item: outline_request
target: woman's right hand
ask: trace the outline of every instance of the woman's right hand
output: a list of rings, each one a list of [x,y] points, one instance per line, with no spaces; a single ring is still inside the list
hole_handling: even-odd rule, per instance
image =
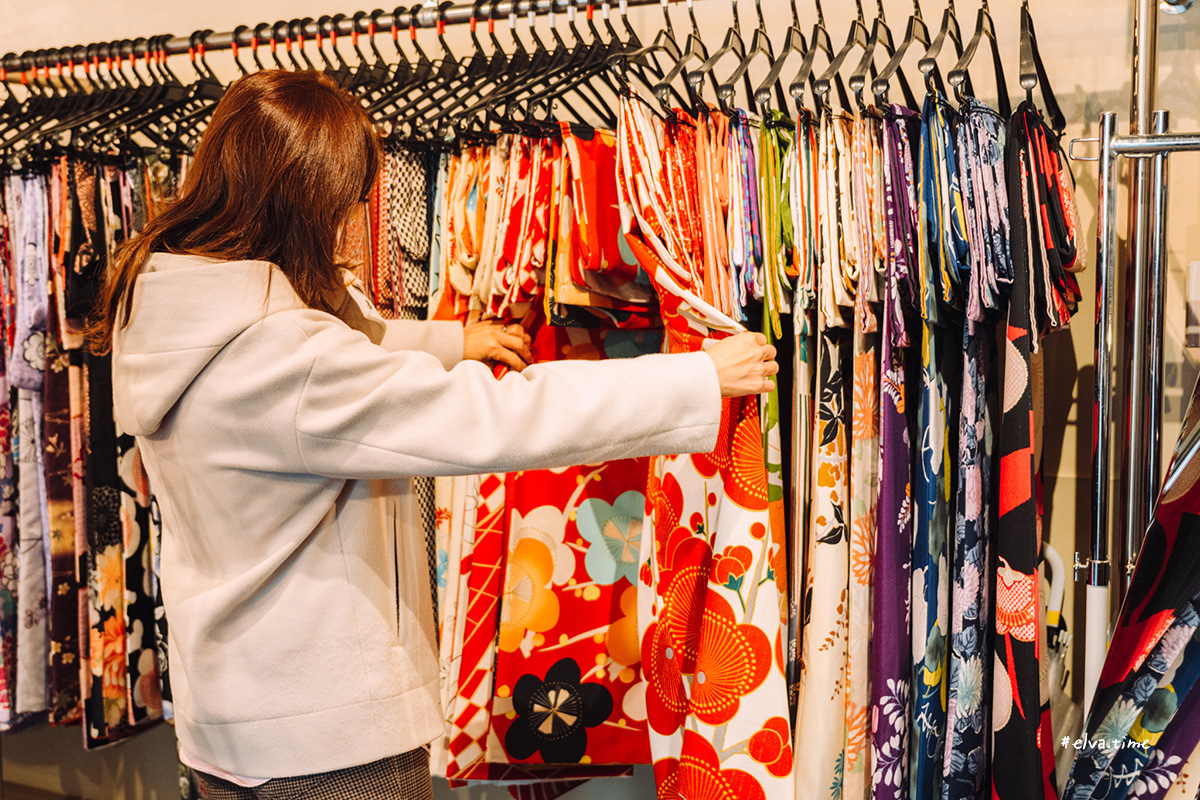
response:
[[[716,366],[722,397],[735,397],[770,392],[776,384],[770,378],[778,373],[780,365],[775,361],[776,348],[768,344],[765,336],[760,333],[745,332],[717,341],[713,341],[706,346],[705,350]]]

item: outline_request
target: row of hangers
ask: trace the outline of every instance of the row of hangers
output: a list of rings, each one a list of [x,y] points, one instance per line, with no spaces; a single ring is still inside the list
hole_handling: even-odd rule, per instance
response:
[[[417,26],[407,27],[411,56],[400,44],[401,26],[391,25],[392,60],[378,46],[381,11],[355,13],[348,56],[338,34],[345,14],[238,27],[233,33],[232,58],[239,74],[249,73],[239,41],[249,37],[252,68],[320,69],[360,97],[374,120],[395,137],[432,141],[488,139],[498,130],[553,136],[559,119],[615,127],[614,99],[620,94],[637,98],[663,119],[673,119],[675,106],[695,115],[743,107],[762,115],[772,110],[793,116],[803,107],[829,108],[834,90],[842,109],[868,108],[867,85],[876,105],[886,105],[893,83],[899,86],[904,105],[918,107],[902,63],[913,54],[927,90],[946,93],[938,62],[948,39],[957,59],[945,78],[960,100],[973,93],[970,69],[980,45],[987,39],[992,56],[998,111],[1007,117],[1011,110],[994,21],[987,0],[981,0],[972,37],[966,40],[953,0],[947,0],[938,30],[927,25],[917,0],[898,45],[886,18],[882,0],[876,0],[876,16],[869,26],[860,0],[844,45],[836,50],[819,0],[813,0],[817,19],[805,37],[796,0],[790,0],[791,23],[776,54],[759,0],[755,4],[757,26],[744,37],[736,0],[731,1],[731,23],[720,45],[710,53],[702,39],[691,0],[686,2],[690,28],[681,47],[666,0],[661,3],[664,25],[649,43],[640,42],[622,0],[616,25],[607,0],[600,5],[598,25],[595,1],[587,0],[582,31],[575,2],[567,4],[565,30],[560,31],[553,3],[548,18],[551,41],[544,41],[535,28],[533,3],[522,26],[512,3],[506,38],[496,32],[498,0],[474,0],[469,21],[472,53],[456,57],[445,40],[449,1],[437,6],[435,31],[440,51],[431,57],[422,46]],[[207,63],[209,31],[197,31],[188,39],[192,78],[184,80],[171,69],[166,52],[167,36],[24,54],[33,67],[19,74],[25,97],[6,87],[0,109],[0,155],[15,168],[72,147],[108,152],[147,145],[176,153],[191,150],[226,86]],[[1041,84],[1051,115],[1058,114],[1037,51],[1027,0],[1021,7],[1021,85],[1029,95]],[[413,20],[424,6],[395,8],[392,20]],[[785,86],[783,75],[789,61],[799,67]],[[755,85],[749,76],[757,64],[766,77]],[[485,18],[489,47],[478,35]]]

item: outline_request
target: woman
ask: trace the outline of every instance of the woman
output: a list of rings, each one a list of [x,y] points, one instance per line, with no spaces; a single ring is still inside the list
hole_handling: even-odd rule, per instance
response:
[[[432,797],[425,745],[442,733],[437,661],[424,550],[409,477],[543,468],[629,457],[710,450],[715,446],[723,397],[763,392],[777,370],[773,351],[756,333],[732,337],[701,353],[529,366],[528,338],[492,325],[384,322],[346,277],[337,257],[341,233],[374,182],[379,151],[375,130],[356,100],[318,73],[267,71],[234,82],[215,110],[177,201],[119,251],[92,330],[94,347],[112,348],[115,412],[121,429],[135,435],[162,512],[161,590],[170,624],[169,648],[176,726],[185,762],[197,768],[212,797]],[[479,359],[506,361],[517,371],[498,381]]]

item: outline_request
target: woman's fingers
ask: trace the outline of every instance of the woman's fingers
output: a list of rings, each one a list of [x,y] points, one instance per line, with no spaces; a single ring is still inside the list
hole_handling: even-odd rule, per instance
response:
[[[530,340],[527,334],[519,335],[508,332],[508,328],[498,334],[498,342],[503,347],[519,356],[526,364],[533,362],[533,355],[530,346]]]
[[[776,349],[767,343],[766,337],[760,333],[742,333],[714,343],[704,349],[716,365],[722,396],[733,397],[762,393],[774,389],[774,383],[768,377],[778,373],[780,365],[775,361]]]

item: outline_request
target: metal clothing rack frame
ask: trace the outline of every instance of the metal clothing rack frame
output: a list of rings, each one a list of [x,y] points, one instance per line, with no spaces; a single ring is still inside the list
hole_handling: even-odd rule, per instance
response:
[[[277,41],[286,45],[333,36],[371,35],[399,30],[425,28],[440,29],[446,25],[505,18],[513,14],[523,16],[565,12],[573,6],[578,10],[601,7],[606,15],[612,5],[624,13],[629,6],[660,5],[664,7],[685,0],[620,0],[614,3],[591,0],[501,0],[497,2],[455,5],[449,2],[427,5],[416,4],[407,10],[398,8],[387,14],[381,11],[356,13],[352,16],[322,17],[318,21],[308,18],[277,22],[269,30],[273,38],[277,29],[285,32]],[[78,65],[143,58],[150,54],[180,55],[193,53],[201,47],[200,53],[254,46],[266,42],[253,25],[226,32],[204,31],[189,37],[170,36],[163,42],[159,42],[163,37],[129,39],[24,52],[19,55],[9,53],[0,60],[0,69],[11,77],[44,69],[48,75],[51,67],[70,63]]]
[[[1169,133],[1169,111],[1153,110],[1157,100],[1158,0],[1134,0],[1130,133],[1118,135],[1116,112],[1101,114],[1098,137],[1071,142],[1099,142],[1099,156],[1073,159],[1099,161],[1097,248],[1097,315],[1095,335],[1094,436],[1092,458],[1092,491],[1093,509],[1089,554],[1085,561],[1076,554],[1075,570],[1087,570],[1084,670],[1084,714],[1088,713],[1104,662],[1114,612],[1124,597],[1161,483],[1164,322],[1168,154],[1200,150],[1200,133]],[[1120,265],[1117,239],[1118,159],[1123,156],[1131,160],[1127,263]],[[1121,338],[1116,327],[1117,288],[1128,279],[1131,314]],[[1177,14],[1190,8],[1192,0],[1170,0],[1162,4],[1162,10]],[[1127,364],[1117,349],[1128,341],[1130,356]],[[1112,512],[1117,500],[1122,502],[1117,516]],[[1113,481],[1113,462],[1121,471]],[[1118,425],[1125,435],[1113,437]]]

